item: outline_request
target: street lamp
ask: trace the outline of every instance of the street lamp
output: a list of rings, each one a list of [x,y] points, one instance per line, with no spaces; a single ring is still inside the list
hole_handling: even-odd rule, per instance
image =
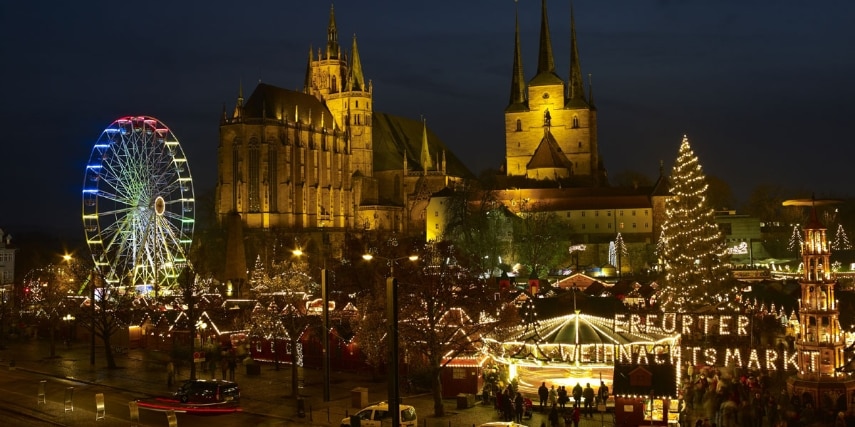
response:
[[[363,255],[363,259],[367,261],[377,258],[385,259],[390,268],[390,275],[386,280],[386,305],[387,311],[388,329],[389,365],[390,372],[388,384],[388,408],[392,416],[392,427],[400,427],[400,397],[398,387],[398,328],[397,330],[398,316],[397,280],[394,276],[394,267],[396,262],[405,259],[412,261],[418,260],[418,255],[413,255],[395,258],[388,258],[370,254]]]
[[[329,336],[329,291],[327,281],[327,269],[325,268],[326,260],[324,257],[324,267],[320,269],[321,277],[322,318],[323,337],[322,335],[323,345],[323,353],[322,357],[323,369],[323,401],[328,402],[331,400],[330,395],[330,359]],[[293,255],[299,257],[305,253],[298,247],[292,251]]]

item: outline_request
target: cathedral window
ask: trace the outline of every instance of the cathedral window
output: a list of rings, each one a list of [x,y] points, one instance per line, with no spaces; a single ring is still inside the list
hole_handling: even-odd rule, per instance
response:
[[[579,121],[578,116],[573,116],[572,123],[572,127],[575,128],[579,128]]]
[[[610,223],[608,223],[608,227],[606,228],[611,229],[612,228],[612,224]]]
[[[359,100],[355,101],[355,108],[357,108],[358,110],[359,106],[359,101],[357,101]]]
[[[580,148],[582,148],[582,143],[580,140],[578,143],[578,148],[582,149]]]
[[[516,130],[517,132],[522,131],[522,126],[521,121],[522,120],[518,119],[516,121]]]
[[[248,180],[249,212],[261,212],[261,190],[260,186],[261,166],[261,155],[258,140],[252,139],[249,144],[248,175]]]
[[[337,92],[337,81],[335,76],[332,76],[331,81],[331,92]]]
[[[277,151],[274,149],[269,151],[268,156],[268,166],[267,164],[268,172],[268,191],[269,196],[268,205],[269,203],[268,211],[278,211],[278,178]]]

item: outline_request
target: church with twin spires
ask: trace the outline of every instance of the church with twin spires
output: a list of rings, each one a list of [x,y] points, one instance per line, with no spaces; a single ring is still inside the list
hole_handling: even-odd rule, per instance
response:
[[[510,177],[523,177],[535,180],[564,181],[573,186],[594,187],[605,184],[605,172],[598,153],[597,116],[590,85],[586,95],[580,64],[572,5],[571,9],[570,64],[567,82],[556,73],[548,20],[546,1],[542,0],[541,11],[541,22],[536,73],[526,84],[523,64],[518,15],[516,21],[510,99],[505,111],[506,174]]]

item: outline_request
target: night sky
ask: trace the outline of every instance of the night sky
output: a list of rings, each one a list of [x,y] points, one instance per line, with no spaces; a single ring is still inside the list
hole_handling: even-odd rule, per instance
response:
[[[582,74],[592,74],[599,124],[600,153],[610,176],[632,169],[655,179],[662,160],[670,172],[683,134],[687,134],[706,174],[724,178],[742,200],[756,185],[772,183],[834,197],[852,196],[855,54],[855,3],[843,0],[808,3],[789,0],[659,0],[574,1]],[[302,88],[309,48],[325,47],[330,2],[319,1],[177,1],[119,2],[98,0],[82,2],[5,2],[0,8],[3,81],[0,227],[11,233],[38,227],[82,237],[81,194],[85,164],[103,128],[124,115],[150,115],[162,121],[176,134],[189,158],[197,196],[212,191],[215,182],[219,119],[224,106],[231,113],[241,84],[247,98],[259,81],[290,89]],[[515,6],[519,8],[525,79],[534,76],[540,23],[540,0],[441,0],[425,2],[385,1],[338,1],[335,6],[340,45],[348,51],[356,33],[365,77],[374,81],[374,110],[417,119],[423,114],[430,128],[476,173],[488,168],[498,168],[504,160],[503,111],[509,101]],[[549,0],[549,20],[557,73],[566,79],[569,67],[570,1]]]

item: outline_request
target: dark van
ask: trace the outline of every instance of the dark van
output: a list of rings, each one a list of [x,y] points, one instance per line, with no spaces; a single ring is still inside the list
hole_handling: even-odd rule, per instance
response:
[[[176,398],[181,402],[187,404],[210,405],[238,405],[240,398],[240,390],[236,382],[220,380],[189,380],[184,382],[175,394]]]

